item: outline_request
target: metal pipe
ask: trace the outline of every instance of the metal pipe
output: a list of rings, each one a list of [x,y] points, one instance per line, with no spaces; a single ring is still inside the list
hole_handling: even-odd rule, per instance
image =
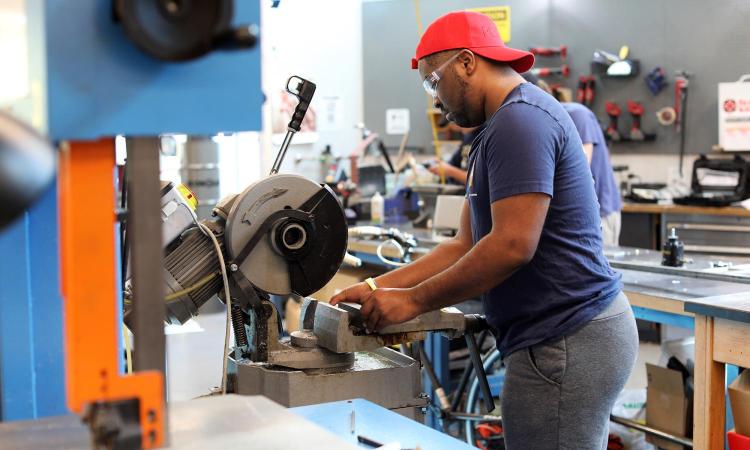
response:
[[[693,448],[693,440],[673,435],[647,426],[631,420],[611,415],[610,418],[611,421],[633,429],[635,429],[666,440],[692,448]]]
[[[446,412],[447,418],[461,420],[471,422],[485,422],[502,423],[502,417],[493,415],[481,414],[477,414],[461,412]]]
[[[289,146],[291,142],[292,137],[295,133],[295,131],[291,129],[288,129],[287,133],[281,145],[280,149],[270,172],[270,176],[271,175],[277,174],[282,164],[286,154]]]
[[[450,403],[448,402],[446,394],[437,377],[433,367],[421,344],[419,344],[418,347],[421,362],[427,373],[438,400],[441,410],[445,411],[450,408]]]

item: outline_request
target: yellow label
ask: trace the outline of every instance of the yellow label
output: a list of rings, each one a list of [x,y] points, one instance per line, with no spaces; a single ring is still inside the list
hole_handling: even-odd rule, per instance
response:
[[[183,184],[176,185],[178,191],[187,202],[188,206],[195,211],[197,207],[198,202],[197,198],[193,192]]]
[[[502,40],[506,43],[510,42],[511,38],[511,10],[510,6],[498,6],[494,7],[471,8],[466,10],[484,14],[490,17],[496,25]]]

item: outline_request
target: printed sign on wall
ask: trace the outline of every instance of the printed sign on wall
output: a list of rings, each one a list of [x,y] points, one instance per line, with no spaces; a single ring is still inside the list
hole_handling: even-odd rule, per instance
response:
[[[750,75],[744,75],[739,81],[732,83],[719,83],[718,115],[719,119],[719,146],[726,151],[750,151]]]
[[[469,11],[479,12],[488,16],[495,22],[502,40],[506,43],[510,42],[511,38],[511,10],[510,6],[498,6],[494,7],[471,8],[467,10]]]

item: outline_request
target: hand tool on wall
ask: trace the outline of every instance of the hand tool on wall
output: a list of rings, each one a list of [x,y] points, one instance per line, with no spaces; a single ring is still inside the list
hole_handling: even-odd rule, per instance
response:
[[[607,128],[605,132],[606,136],[612,141],[621,141],[621,136],[618,130],[618,119],[621,114],[621,110],[620,106],[616,103],[607,101],[605,104],[605,110],[610,120]]]
[[[578,81],[576,95],[576,101],[581,104],[585,104],[585,98],[587,82],[587,76],[580,76]]]
[[[666,73],[662,67],[656,67],[648,72],[644,79],[648,87],[653,95],[658,95],[668,84]]]
[[[632,123],[629,135],[629,139],[635,141],[642,141],[646,138],[641,128],[641,119],[644,112],[644,108],[642,103],[630,100],[628,100],[627,105],[628,111],[631,115],[632,119]]]
[[[620,55],[618,56],[602,50],[597,50],[594,52],[591,64],[591,71],[596,74],[600,74],[612,77],[633,77],[637,75],[639,71],[640,64],[638,60],[628,59],[629,49],[625,45],[620,51]]]
[[[570,73],[570,69],[568,65],[564,64],[562,66],[556,67],[551,67],[535,68],[531,70],[531,73],[539,77],[548,77],[554,75],[560,75],[566,77],[568,77]]]
[[[587,79],[585,93],[585,100],[584,104],[589,107],[593,105],[595,97],[595,89],[596,83],[594,75],[590,75]]]
[[[680,133],[679,146],[679,175],[683,176],[683,163],[685,151],[686,116],[688,88],[689,84],[689,78],[693,75],[683,69],[676,72],[675,87],[675,106],[676,118],[675,122],[676,130]]]
[[[593,75],[587,76],[580,76],[578,81],[577,92],[576,99],[577,97],[577,102],[589,107],[593,105],[595,94],[595,79]]]
[[[558,47],[533,47],[528,50],[536,56],[543,56],[547,57],[558,56],[563,60],[567,58],[567,54],[568,48],[565,44]]]

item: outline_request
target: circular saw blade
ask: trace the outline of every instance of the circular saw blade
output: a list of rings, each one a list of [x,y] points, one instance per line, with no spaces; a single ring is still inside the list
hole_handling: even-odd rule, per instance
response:
[[[245,260],[237,263],[242,274],[257,288],[270,294],[287,295],[293,292],[304,296],[315,292],[328,282],[340,265],[346,250],[347,232],[344,214],[333,193],[311,180],[297,175],[280,174],[265,178],[253,184],[240,194],[229,212],[226,229],[226,247],[230,258],[234,259],[253,236],[257,234],[268,217],[272,214],[285,209],[297,209],[323,189],[325,191],[315,206],[313,227],[316,231],[309,239],[310,251],[298,258],[285,257],[274,248],[272,230],[267,231]]]

